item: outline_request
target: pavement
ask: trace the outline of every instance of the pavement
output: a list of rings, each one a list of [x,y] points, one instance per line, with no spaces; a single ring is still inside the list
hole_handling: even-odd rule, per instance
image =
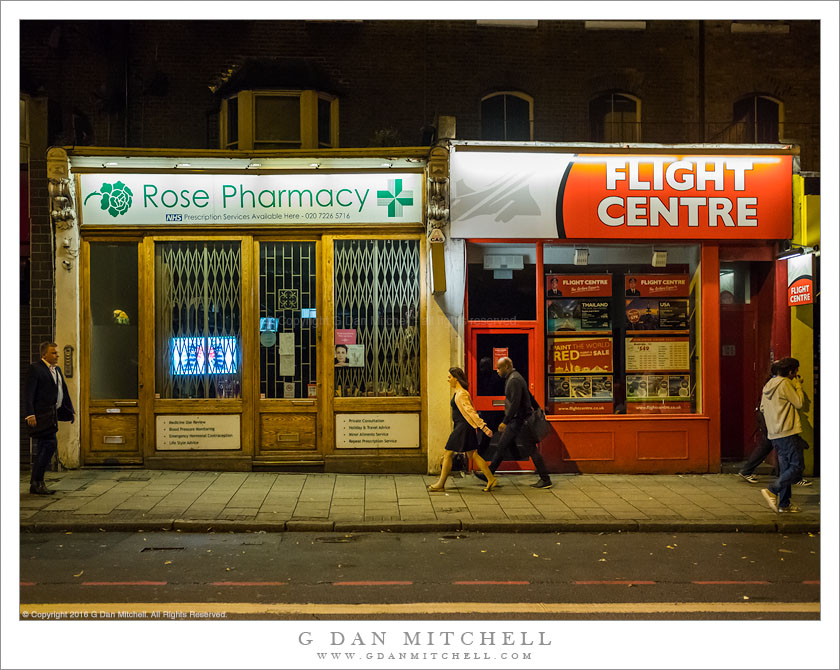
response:
[[[772,478],[761,474],[759,484],[749,484],[735,474],[674,475],[552,474],[553,488],[542,491],[529,486],[537,479],[533,473],[499,474],[499,485],[489,494],[482,491],[483,484],[471,475],[450,477],[445,492],[428,492],[427,485],[436,481],[436,476],[415,474],[357,474],[185,471],[133,469],[81,469],[47,473],[46,486],[58,492],[52,496],[30,495],[28,473],[20,474],[20,529],[24,532],[120,531],[267,532],[296,531],[351,532],[438,532],[445,531],[518,532],[818,532],[820,524],[820,479],[813,479],[810,487],[793,487],[793,502],[803,510],[797,514],[772,512],[759,492]]]

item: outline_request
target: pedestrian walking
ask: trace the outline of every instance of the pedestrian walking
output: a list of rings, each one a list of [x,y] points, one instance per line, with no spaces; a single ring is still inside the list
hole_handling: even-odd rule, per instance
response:
[[[759,479],[755,474],[756,470],[773,450],[773,446],[768,436],[766,422],[760,408],[760,403],[763,396],[763,392],[759,399],[759,405],[756,409],[756,429],[754,433],[757,437],[757,444],[748,459],[738,471],[738,477],[752,484],[758,483]],[[801,477],[793,486],[807,487],[812,485],[811,481]],[[776,366],[778,362],[774,362],[771,366],[770,376],[765,380],[765,384],[777,374]],[[778,474],[777,470],[774,474]]]
[[[534,464],[540,479],[530,486],[535,488],[546,489],[553,485],[545,463],[537,448],[537,442],[525,423],[533,411],[532,398],[526,381],[514,367],[512,360],[506,356],[498,360],[497,365],[498,374],[505,380],[505,414],[499,429],[501,436],[489,467],[491,472],[495,472],[509,450],[516,450],[518,439]],[[478,479],[483,479],[484,475],[476,473]]]
[[[801,432],[801,421],[798,410],[802,408],[804,401],[804,395],[798,373],[799,363],[798,359],[787,357],[775,363],[775,375],[764,387],[760,406],[767,426],[768,438],[776,450],[779,474],[776,480],[761,491],[763,497],[772,510],[779,512],[799,512],[799,508],[791,504],[791,486],[800,480],[804,466]]]
[[[487,484],[484,488],[485,493],[491,491],[498,483],[490,470],[486,461],[477,453],[478,445],[476,430],[480,430],[489,437],[493,433],[474,408],[468,389],[468,381],[463,370],[458,367],[451,367],[446,380],[454,393],[450,402],[452,413],[453,429],[445,446],[440,477],[436,483],[428,486],[428,490],[432,492],[444,491],[446,481],[452,469],[453,458],[456,453],[471,455],[487,479]]]
[[[26,379],[24,392],[25,418],[31,438],[35,439],[35,445],[32,451],[30,486],[30,493],[38,495],[54,495],[54,490],[47,489],[44,480],[44,474],[57,450],[58,420],[74,422],[75,414],[66,384],[60,369],[57,365],[59,356],[56,342],[43,342],[40,346],[41,360],[30,365]]]

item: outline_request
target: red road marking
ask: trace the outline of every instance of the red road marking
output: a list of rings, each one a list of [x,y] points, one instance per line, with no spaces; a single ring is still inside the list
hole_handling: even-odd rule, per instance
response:
[[[340,586],[371,586],[394,585],[411,585],[414,583],[410,581],[343,581],[341,582],[333,582],[333,585]]]
[[[625,581],[619,580],[615,580],[597,581],[594,580],[590,581],[575,581],[574,584],[579,585],[649,585],[656,584],[656,581],[629,580]]]
[[[528,585],[531,583],[528,581],[484,581],[475,580],[471,581],[455,581],[451,583],[458,585]]]
[[[283,586],[287,585],[287,582],[266,581],[256,581],[252,582],[240,581],[219,581],[210,583],[210,585],[217,586]]]
[[[693,581],[692,583],[700,585],[738,585],[761,584],[770,584],[770,582],[761,580],[751,581],[741,581],[721,580],[719,581]]]
[[[20,582],[20,586],[33,586],[37,584],[33,582]]]
[[[806,581],[803,581],[802,584],[811,585],[820,585],[820,580],[810,580]]]
[[[135,586],[133,585],[142,586],[159,586],[166,585],[167,581],[91,581],[87,582],[82,582],[82,585],[87,586]]]

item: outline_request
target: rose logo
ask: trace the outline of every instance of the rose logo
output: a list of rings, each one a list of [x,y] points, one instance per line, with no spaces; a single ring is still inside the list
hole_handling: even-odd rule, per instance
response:
[[[101,196],[101,200],[100,205],[102,210],[107,210],[110,215],[115,218],[120,215],[124,215],[128,210],[132,203],[133,194],[129,187],[120,181],[113,184],[103,183],[100,189],[101,192],[94,192],[88,195],[85,199],[85,204],[90,197],[96,195]]]

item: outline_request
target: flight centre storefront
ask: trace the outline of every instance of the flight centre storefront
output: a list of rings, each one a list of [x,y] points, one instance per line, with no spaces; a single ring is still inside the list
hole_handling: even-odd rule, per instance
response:
[[[554,430],[539,446],[551,472],[630,473],[719,473],[722,459],[744,459],[752,447],[755,403],[775,352],[781,355],[791,338],[776,326],[788,313],[777,255],[779,241],[792,238],[792,188],[794,148],[781,147],[640,146],[629,148],[453,142],[450,147],[450,199],[449,264],[463,271],[463,347],[476,406],[493,426],[503,416],[503,385],[494,371],[499,357],[510,356],[544,409]],[[529,469],[530,463],[510,461],[502,469]]]
[[[54,184],[68,184],[75,199],[75,214],[56,227],[57,340],[68,347],[69,381],[80,421],[64,447],[63,462],[85,466],[110,465],[155,468],[240,470],[263,469],[346,472],[427,472],[427,350],[435,345],[425,325],[427,303],[425,214],[427,150],[388,150],[388,157],[352,150],[299,154],[248,154],[233,152],[166,152],[122,149],[89,154],[51,150],[49,164]]]

